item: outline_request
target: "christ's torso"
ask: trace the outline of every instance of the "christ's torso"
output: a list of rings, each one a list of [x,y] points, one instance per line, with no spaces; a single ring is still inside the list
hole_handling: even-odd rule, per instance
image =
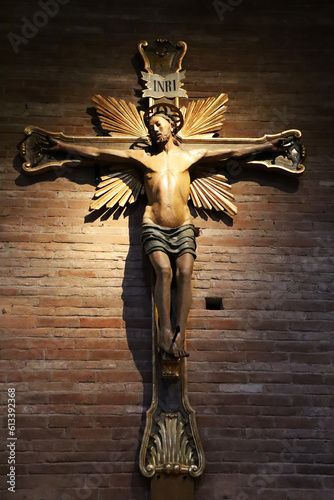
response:
[[[188,205],[188,200],[190,192],[190,179],[189,168],[194,161],[191,155],[177,148],[167,153],[163,151],[155,155],[145,155],[145,159],[142,162],[144,166],[144,179],[145,189],[148,199],[148,203],[143,218],[143,222],[154,223],[166,227],[177,227],[192,222],[191,216]]]

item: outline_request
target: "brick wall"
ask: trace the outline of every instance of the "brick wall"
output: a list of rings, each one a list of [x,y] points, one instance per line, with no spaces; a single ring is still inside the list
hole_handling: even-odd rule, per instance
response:
[[[88,215],[88,204],[94,192],[94,174],[88,167],[29,179],[20,172],[16,147],[29,123],[66,134],[95,135],[89,110],[93,93],[139,102],[136,49],[139,40],[161,37],[188,42],[189,49],[183,65],[187,72],[185,86],[191,99],[227,92],[230,100],[223,135],[245,137],[301,128],[308,154],[306,172],[299,181],[281,175],[253,170],[231,177],[239,213],[232,225],[227,217],[196,218],[195,224],[202,228],[193,282],[194,298],[189,323],[189,398],[195,409],[207,460],[206,473],[196,482],[196,500],[329,500],[333,498],[332,398],[333,262],[333,152],[331,148],[331,1],[309,0],[194,2],[116,2],[77,0],[50,2],[54,9],[45,19],[37,2],[3,0],[2,5],[0,153],[1,195],[1,376],[4,409],[4,444],[7,436],[7,388],[17,389],[16,500],[148,500],[148,483],[138,472],[138,453],[151,391],[150,312],[149,268],[140,248],[140,223],[144,204],[126,213],[97,218]],[[8,452],[3,454],[2,499],[14,498],[6,483]],[[223,297],[223,310],[205,310],[205,297]],[[23,16],[42,26],[22,40]]]

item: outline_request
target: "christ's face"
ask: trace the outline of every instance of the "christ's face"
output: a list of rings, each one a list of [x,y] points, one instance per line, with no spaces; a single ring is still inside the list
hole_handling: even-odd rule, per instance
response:
[[[168,141],[172,134],[171,125],[168,120],[161,116],[157,115],[151,118],[149,124],[149,131],[152,138],[154,142],[159,143],[163,143]]]

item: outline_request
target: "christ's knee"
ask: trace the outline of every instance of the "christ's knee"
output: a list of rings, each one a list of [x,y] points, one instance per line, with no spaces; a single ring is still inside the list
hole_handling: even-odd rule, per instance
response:
[[[176,279],[185,282],[191,281],[192,274],[193,268],[192,262],[190,263],[183,263],[178,265],[176,271]]]
[[[171,266],[167,264],[163,263],[156,267],[155,269],[157,277],[157,278],[165,283],[171,283],[173,275],[173,272]]]

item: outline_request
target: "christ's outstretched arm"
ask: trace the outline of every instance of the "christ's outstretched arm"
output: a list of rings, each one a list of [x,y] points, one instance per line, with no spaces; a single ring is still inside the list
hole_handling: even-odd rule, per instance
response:
[[[138,163],[139,157],[142,152],[129,150],[103,149],[89,146],[85,146],[70,144],[54,139],[49,139],[49,144],[48,151],[56,153],[57,152],[61,152],[68,153],[72,155],[84,158],[93,159],[97,161],[110,163],[117,162],[117,163],[128,162]]]
[[[223,161],[233,159],[246,159],[255,155],[265,154],[269,157],[273,156],[277,156],[284,152],[284,139],[280,138],[260,144],[230,146],[224,149],[210,150],[205,149],[196,151],[198,155],[198,161],[203,162],[211,162],[214,160]]]

